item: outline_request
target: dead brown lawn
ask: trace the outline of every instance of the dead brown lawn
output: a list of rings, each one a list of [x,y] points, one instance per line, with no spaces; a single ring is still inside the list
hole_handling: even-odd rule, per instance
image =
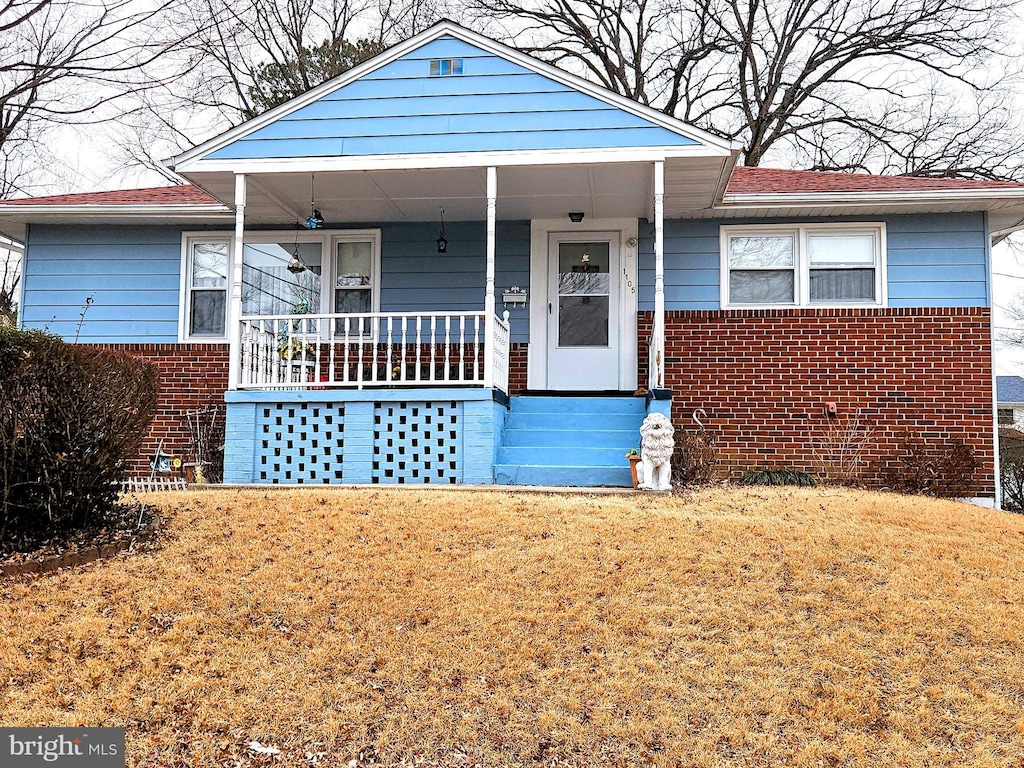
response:
[[[301,765],[390,764],[780,766],[1024,766],[1024,518],[958,504],[880,494],[811,489],[714,490],[680,497],[552,496],[521,493],[312,489],[286,492],[226,491],[149,496],[171,516],[166,537],[156,551],[30,581],[0,582],[2,725],[125,725],[130,766]],[[277,758],[255,756],[246,746],[251,739],[282,750]]]

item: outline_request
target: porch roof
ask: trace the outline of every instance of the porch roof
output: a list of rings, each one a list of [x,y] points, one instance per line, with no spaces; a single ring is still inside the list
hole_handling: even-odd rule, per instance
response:
[[[700,167],[692,158],[687,163],[666,161],[666,216],[696,218],[767,218],[963,211],[980,210],[989,212],[990,230],[997,236],[1024,226],[1024,183],[882,176],[736,167],[718,203],[708,201],[723,184],[712,161]],[[337,172],[316,175],[317,204],[331,226],[374,221],[435,220],[443,204],[446,220],[483,220],[485,170],[478,167],[411,171]],[[497,216],[503,220],[562,217],[569,211],[582,211],[589,217],[651,216],[651,163],[634,162],[585,165],[500,167],[498,174]],[[28,222],[75,223],[232,224],[233,177],[227,175],[206,190],[190,185],[52,196],[0,201],[0,233],[21,241]],[[309,174],[251,175],[246,220],[252,223],[282,224],[307,217],[309,206]]]

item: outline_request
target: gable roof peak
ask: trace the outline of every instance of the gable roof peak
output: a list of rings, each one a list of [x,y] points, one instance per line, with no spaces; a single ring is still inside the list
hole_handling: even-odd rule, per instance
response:
[[[166,160],[164,165],[177,172],[203,170],[194,165],[216,152],[303,108],[344,88],[409,54],[447,35],[548,79],[598,100],[707,148],[711,154],[735,155],[740,147],[737,143],[689,125],[677,119],[533,57],[510,46],[487,37],[449,19],[441,19],[430,27],[332,79],[244,123],[221,134],[178,156]]]

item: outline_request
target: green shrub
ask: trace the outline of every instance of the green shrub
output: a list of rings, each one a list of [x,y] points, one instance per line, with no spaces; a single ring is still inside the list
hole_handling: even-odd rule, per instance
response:
[[[752,486],[756,485],[771,486],[815,486],[820,483],[814,476],[799,470],[784,468],[773,468],[775,469],[747,470],[739,479],[738,484]]]
[[[895,457],[891,458],[881,473],[886,486],[892,490],[903,493],[920,494],[942,498],[966,498],[972,496],[976,483],[975,477],[980,465],[973,448],[961,438],[926,439],[920,434],[909,432],[899,441]]]
[[[38,331],[22,331],[0,327],[0,538],[0,551],[26,547],[50,538],[101,523],[104,515],[116,504],[126,460],[136,454],[156,408],[158,386],[155,366],[122,353],[66,344],[57,337]]]

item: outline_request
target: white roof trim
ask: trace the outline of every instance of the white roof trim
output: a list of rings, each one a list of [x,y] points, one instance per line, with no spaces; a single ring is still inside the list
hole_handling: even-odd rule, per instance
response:
[[[400,58],[406,54],[443,36],[449,35],[520,65],[528,69],[658,125],[673,132],[726,154],[738,152],[743,146],[740,142],[728,140],[692,126],[534,58],[503,44],[473,32],[450,21],[442,21],[429,29],[392,47],[385,52],[277,107],[213,138],[186,152],[164,161],[165,166],[177,172],[201,170],[196,164],[208,155],[317,100]]]
[[[40,204],[0,205],[0,217],[25,218],[25,214],[73,215],[86,217],[91,216],[99,217],[122,216],[130,217],[163,216],[188,217],[233,216],[231,209],[221,204],[204,203],[148,204]]]
[[[726,160],[732,155],[698,145],[679,147],[646,147],[577,149],[567,150],[526,150],[483,152],[466,152],[294,158],[275,158],[200,160],[194,162],[188,172],[275,173],[287,173],[347,171],[421,170],[451,168],[482,168],[492,166],[561,165],[604,163],[652,162],[669,158],[704,157],[721,157]]]
[[[719,207],[737,208],[742,207],[759,208],[788,207],[804,205],[867,206],[902,204],[916,204],[943,203],[963,201],[1024,200],[1024,187],[1010,188],[878,191],[849,192],[783,193],[752,193],[726,194]]]

